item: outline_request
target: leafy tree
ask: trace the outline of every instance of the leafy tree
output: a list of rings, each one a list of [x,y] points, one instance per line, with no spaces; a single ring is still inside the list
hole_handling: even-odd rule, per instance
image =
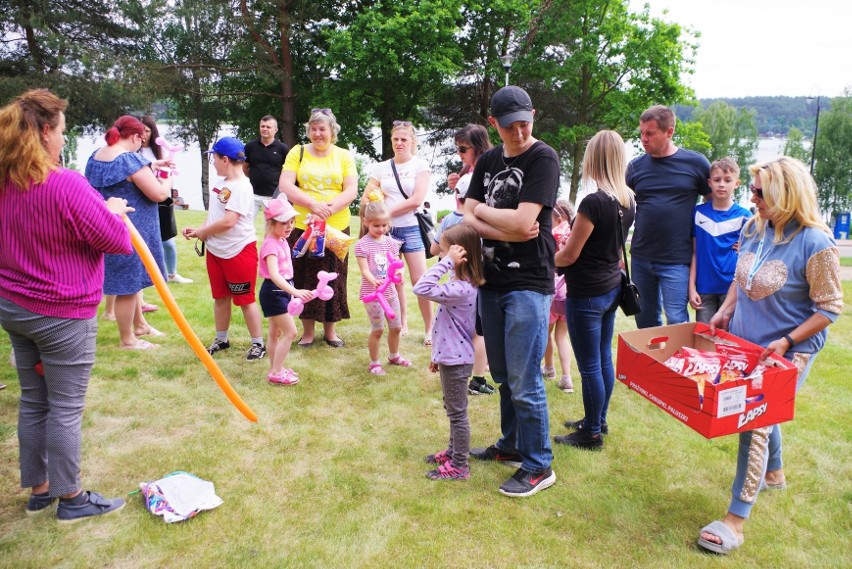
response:
[[[634,133],[640,113],[653,103],[669,104],[689,100],[693,94],[681,81],[681,75],[690,72],[695,49],[690,32],[675,24],[651,17],[647,6],[640,12],[630,12],[629,0],[555,0],[541,3],[537,25],[523,38],[518,59],[513,66],[513,76],[529,91],[537,110],[536,133],[556,149],[570,178],[570,198],[575,199],[580,177],[581,161],[586,141],[598,130],[605,128]]]
[[[811,155],[809,151],[805,149],[803,142],[804,140],[804,135],[802,131],[795,127],[791,127],[788,132],[783,151],[784,155],[798,159],[807,164],[809,163]]]
[[[847,89],[842,97],[834,98],[831,110],[820,115],[820,126],[816,141],[814,174],[819,190],[819,204],[822,210],[828,213],[847,212],[852,208],[852,92]]]
[[[737,200],[745,187],[748,180],[748,175],[746,167],[754,162],[758,143],[758,133],[756,123],[756,112],[750,109],[742,108],[737,109],[718,100],[705,109],[698,110],[695,115],[696,120],[707,134],[710,148],[702,152],[711,162],[727,156],[735,159],[741,168],[740,174],[741,184],[736,193]]]
[[[428,124],[431,120],[424,111],[442,90],[446,79],[456,74],[462,56],[455,33],[461,24],[461,0],[423,0],[416,2],[404,0],[385,0],[380,2],[362,2],[361,10],[353,14],[351,21],[335,29],[327,28],[328,51],[322,62],[327,77],[317,98],[336,110],[345,119],[346,129],[354,129],[356,145],[360,151],[377,159],[372,140],[372,128],[377,122],[382,132],[382,158],[391,157],[390,131],[394,120],[409,120],[417,124]]]

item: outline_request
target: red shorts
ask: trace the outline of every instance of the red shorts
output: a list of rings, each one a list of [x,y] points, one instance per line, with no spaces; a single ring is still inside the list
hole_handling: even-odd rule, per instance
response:
[[[208,251],[206,257],[207,268],[213,299],[233,298],[234,306],[244,306],[256,302],[255,291],[258,272],[258,253],[255,241],[248,245],[235,257],[228,259],[219,258]]]

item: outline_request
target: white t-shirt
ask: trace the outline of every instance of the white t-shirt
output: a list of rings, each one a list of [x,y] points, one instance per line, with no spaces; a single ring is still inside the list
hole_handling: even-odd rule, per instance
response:
[[[219,178],[212,184],[207,221],[204,225],[210,225],[222,219],[228,210],[239,214],[238,223],[228,231],[209,236],[206,243],[209,252],[220,258],[229,259],[234,257],[238,254],[249,244],[257,240],[254,224],[255,211],[253,190],[248,177],[242,177],[235,180],[228,180],[224,178]]]
[[[465,199],[472,177],[472,170],[467,173],[461,176],[457,181],[455,190],[458,192],[458,198]]]
[[[406,200],[400,190],[391,167],[391,159],[377,164],[372,168],[371,177],[379,181],[382,190],[387,196],[386,201],[390,208]],[[403,189],[409,198],[413,195],[416,178],[418,174],[424,171],[431,172],[428,162],[421,158],[415,156],[403,164],[395,164]],[[393,226],[398,227],[418,226],[417,220],[411,212],[393,218]]]

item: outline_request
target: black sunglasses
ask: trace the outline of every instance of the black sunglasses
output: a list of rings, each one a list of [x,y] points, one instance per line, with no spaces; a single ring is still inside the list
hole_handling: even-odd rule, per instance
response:
[[[470,150],[470,147],[461,145],[457,145],[456,148],[458,153],[463,154]]]
[[[764,199],[764,197],[763,190],[759,188],[756,188],[752,183],[749,187],[750,191],[759,199]]]

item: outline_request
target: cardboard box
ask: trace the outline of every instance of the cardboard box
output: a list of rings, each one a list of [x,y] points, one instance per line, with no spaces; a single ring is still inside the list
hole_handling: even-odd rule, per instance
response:
[[[687,323],[619,333],[616,374],[617,379],[668,413],[707,438],[737,433],[794,419],[794,404],[798,371],[790,361],[775,355],[766,361],[767,366],[761,388],[756,390],[751,381],[741,380],[705,385],[703,405],[700,401],[697,382],[687,378],[667,368],[663,363],[680,348],[684,346],[707,351],[716,351],[714,340],[742,346],[758,347],[727,332],[719,330],[711,337],[708,325],[700,323]]]

